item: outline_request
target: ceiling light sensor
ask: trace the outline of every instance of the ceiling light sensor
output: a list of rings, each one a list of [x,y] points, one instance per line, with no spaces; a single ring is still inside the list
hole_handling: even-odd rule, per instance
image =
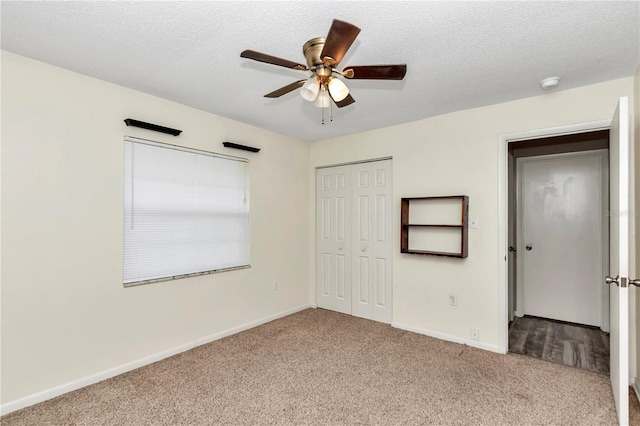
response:
[[[550,77],[542,80],[540,83],[542,90],[547,90],[555,88],[559,84],[560,78],[558,77]]]

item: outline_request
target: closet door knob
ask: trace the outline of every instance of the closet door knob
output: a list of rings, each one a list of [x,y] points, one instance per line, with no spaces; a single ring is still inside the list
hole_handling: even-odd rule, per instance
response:
[[[362,249],[361,247],[361,252],[365,252],[366,250],[367,249],[363,247]]]

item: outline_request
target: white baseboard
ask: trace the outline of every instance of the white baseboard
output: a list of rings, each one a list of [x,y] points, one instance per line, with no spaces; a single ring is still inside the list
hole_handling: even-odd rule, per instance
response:
[[[238,326],[200,338],[188,343],[120,365],[110,369],[79,379],[5,403],[0,406],[0,415],[4,415],[12,412],[53,398],[58,396],[107,379],[133,370],[208,343],[255,327],[266,323],[312,307],[311,305],[303,305],[274,314]]]
[[[640,402],[640,378],[635,378],[632,383],[632,387],[639,402]]]
[[[466,345],[489,351],[504,354],[505,352],[500,350],[497,345],[492,345],[469,339],[460,338],[460,337],[448,334],[438,332],[397,322],[392,322],[391,326],[396,328],[421,334],[436,338],[438,339]]]

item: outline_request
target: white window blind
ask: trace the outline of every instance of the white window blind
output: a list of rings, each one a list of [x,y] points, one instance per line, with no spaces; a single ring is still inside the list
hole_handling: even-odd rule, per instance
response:
[[[232,268],[249,266],[249,221],[248,164],[247,160],[125,137],[124,148],[124,285],[131,285],[206,273]]]

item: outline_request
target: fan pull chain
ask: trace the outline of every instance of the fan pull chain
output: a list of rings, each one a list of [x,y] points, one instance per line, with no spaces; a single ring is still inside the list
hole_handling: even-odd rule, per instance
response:
[[[324,109],[325,108],[321,108],[322,114],[322,125],[326,124],[325,123],[324,110]]]
[[[330,121],[333,121],[333,113],[332,109],[333,105],[333,101],[330,101]]]

